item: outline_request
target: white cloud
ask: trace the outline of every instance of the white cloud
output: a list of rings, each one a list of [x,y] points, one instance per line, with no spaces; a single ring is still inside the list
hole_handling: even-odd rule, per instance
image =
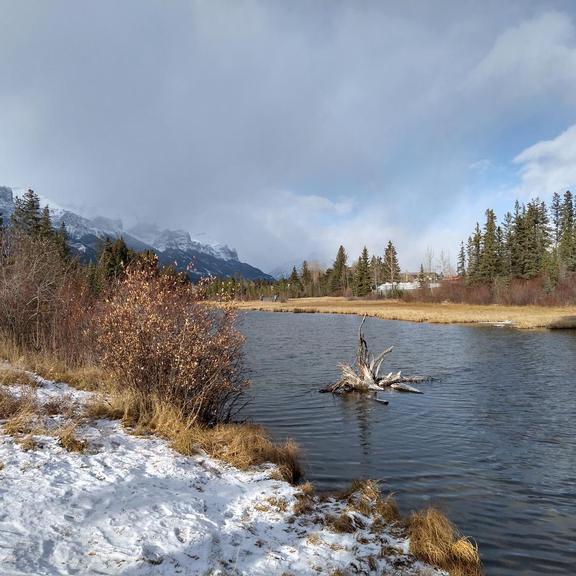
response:
[[[516,194],[528,197],[548,198],[555,192],[562,192],[576,185],[576,123],[555,138],[539,142],[527,148],[515,157],[514,162],[520,166],[519,174],[520,183],[516,190]]]
[[[526,20],[506,30],[497,38],[492,47],[471,74],[471,86],[478,89],[485,85],[500,100],[507,98],[521,100],[539,95],[548,95],[551,90],[573,100],[576,94],[576,32],[572,18],[566,14],[557,12],[548,12]]]

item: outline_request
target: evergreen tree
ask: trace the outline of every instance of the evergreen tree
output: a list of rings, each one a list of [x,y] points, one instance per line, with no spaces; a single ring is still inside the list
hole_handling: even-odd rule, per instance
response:
[[[16,230],[28,234],[34,234],[38,233],[41,219],[40,206],[40,202],[37,195],[34,191],[29,189],[22,197],[15,197],[14,209],[11,220],[12,227]]]
[[[381,282],[382,279],[383,263],[381,258],[375,255],[373,255],[370,262],[370,273],[373,286],[378,286]]]
[[[302,286],[301,283],[300,278],[297,271],[296,266],[294,266],[290,275],[288,279],[289,285],[290,297],[298,297],[300,294]]]
[[[389,241],[385,250],[383,262],[383,281],[388,282],[395,283],[399,282],[401,270],[398,261],[397,253],[393,243]]]
[[[560,195],[558,192],[554,192],[551,205],[552,226],[553,232],[553,239],[554,247],[558,246],[560,239],[561,220],[562,214],[562,204]]]
[[[49,207],[45,206],[42,211],[38,223],[38,233],[40,237],[45,238],[54,238],[55,234],[52,224]]]
[[[418,276],[418,282],[420,289],[427,289],[429,286],[428,278],[424,270],[424,268],[423,264],[421,264],[420,269]]]
[[[55,233],[53,232],[56,245],[61,256],[61,257],[65,258],[69,256],[70,252],[68,241],[68,236],[65,224],[62,220],[59,229]]]
[[[342,293],[347,287],[347,255],[343,246],[341,245],[338,250],[332,269],[330,277],[330,289],[332,293]]]
[[[303,286],[305,296],[310,296],[312,289],[312,275],[309,269],[307,261],[304,261],[302,266],[301,277],[300,276],[302,286]]]
[[[476,226],[473,236],[470,237],[468,241],[468,268],[467,275],[470,281],[473,282],[480,280],[480,266],[482,242],[482,233],[478,222]]]
[[[576,271],[576,256],[574,216],[574,211],[573,198],[570,191],[566,191],[564,195],[561,210],[560,228],[559,235],[559,255],[561,263],[568,271]]]
[[[461,278],[466,278],[466,252],[464,243],[462,240],[459,252],[457,266],[457,275]]]
[[[355,295],[360,296],[365,296],[371,292],[371,283],[369,265],[369,256],[367,248],[364,247],[361,255],[359,258],[356,269],[355,286]]]
[[[504,217],[502,228],[501,264],[502,268],[502,274],[505,276],[510,276],[512,272],[512,256],[511,251],[513,232],[513,217],[511,213],[507,212]]]
[[[491,208],[486,211],[486,222],[484,228],[484,232],[481,238],[481,245],[479,255],[478,273],[475,279],[485,282],[493,280],[499,273],[501,269],[499,258],[500,254],[500,249],[498,241],[496,218],[494,211]]]

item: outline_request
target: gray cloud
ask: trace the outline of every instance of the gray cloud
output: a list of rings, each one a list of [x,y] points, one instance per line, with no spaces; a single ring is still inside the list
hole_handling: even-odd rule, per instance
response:
[[[406,265],[416,267],[426,245],[453,244],[476,214],[469,214],[470,164],[490,156],[498,162],[509,161],[534,142],[556,136],[574,110],[573,99],[562,96],[570,83],[574,26],[568,2],[506,2],[318,2],[139,0],[80,2],[73,0],[0,0],[0,183],[32,187],[59,203],[134,220],[152,220],[164,226],[182,227],[237,246],[241,257],[266,269],[314,253],[330,259],[341,241],[354,253],[363,243],[380,252],[390,236],[399,243]],[[502,135],[537,115],[544,124],[543,102],[553,106],[552,132],[519,130],[527,140],[519,141]],[[539,82],[553,63],[558,73]],[[455,221],[453,207],[457,206],[467,214]],[[525,52],[533,37],[540,48]]]

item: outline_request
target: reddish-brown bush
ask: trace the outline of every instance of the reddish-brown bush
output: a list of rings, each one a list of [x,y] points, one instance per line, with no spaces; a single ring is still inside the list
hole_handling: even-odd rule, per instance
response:
[[[0,334],[20,349],[46,353],[76,365],[83,361],[88,349],[83,340],[90,314],[90,295],[85,283],[85,271],[73,260],[64,257],[56,244],[49,238],[36,237],[16,232],[0,233]]]
[[[482,304],[560,306],[576,304],[576,274],[567,274],[551,287],[542,276],[530,279],[504,278],[498,278],[490,283],[482,283],[468,284],[463,280],[454,280],[442,282],[440,287],[432,290],[424,289],[404,292],[402,296],[403,301],[422,302],[439,302],[448,301],[457,303]]]
[[[242,373],[242,352],[243,336],[235,329],[235,314],[231,309],[210,307],[200,301],[198,288],[183,282],[173,275],[159,273],[154,267],[141,266],[130,268],[102,306],[96,321],[96,338],[103,367],[111,372],[117,385],[131,390],[146,402],[166,402],[181,409],[189,422],[212,425],[229,419],[247,384]]]

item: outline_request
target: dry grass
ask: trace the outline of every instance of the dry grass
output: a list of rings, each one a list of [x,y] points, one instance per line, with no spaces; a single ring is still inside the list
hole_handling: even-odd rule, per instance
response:
[[[299,449],[292,440],[279,445],[273,442],[262,427],[250,424],[220,424],[213,427],[200,426],[186,418],[184,413],[170,403],[153,396],[147,397],[129,390],[124,392],[113,388],[107,396],[98,398],[87,405],[86,412],[87,417],[119,419],[139,433],[153,433],[170,440],[173,448],[184,455],[192,455],[203,451],[212,457],[226,462],[241,470],[267,463],[277,464],[276,476],[280,479],[295,483],[302,477],[302,471],[299,461]]]
[[[389,320],[400,320],[416,322],[443,323],[496,323],[510,320],[515,328],[539,328],[548,327],[570,316],[576,316],[576,306],[556,307],[530,306],[480,305],[445,303],[412,303],[390,300],[351,300],[341,297],[319,297],[313,298],[290,299],[286,303],[253,301],[249,302],[231,302],[237,309],[256,310],[275,312],[328,313],[366,315]]]
[[[477,546],[468,539],[460,536],[446,516],[436,509],[432,508],[411,515],[409,522],[410,552],[419,559],[439,567],[449,572],[450,576],[481,576],[481,564],[478,552]]]
[[[21,437],[16,438],[16,442],[21,446],[22,450],[27,451],[37,449],[38,445],[32,434],[28,434],[28,435]]]
[[[15,385],[37,387],[37,381],[32,375],[25,371],[11,367],[0,367],[0,385]]]
[[[25,351],[8,338],[0,336],[0,358],[10,363],[10,368],[5,369],[8,377],[12,373],[24,373],[30,371],[48,380],[59,382],[64,382],[78,389],[92,391],[98,389],[102,384],[109,381],[104,372],[96,366],[89,365],[81,366],[70,366],[65,362],[45,353],[28,350]],[[34,380],[32,376],[27,375],[30,380]]]
[[[38,404],[35,393],[29,389],[23,389],[19,395],[13,394],[6,390],[0,389],[0,420],[7,420],[4,426],[5,429],[11,429],[19,427],[30,420],[38,411]]]
[[[87,447],[87,443],[85,440],[81,440],[76,436],[77,424],[76,422],[72,421],[59,430],[57,435],[60,445],[68,451],[73,452],[84,453]]]
[[[337,516],[328,516],[325,521],[327,528],[337,533],[353,533],[356,529],[356,525],[353,518],[346,512],[343,512]]]
[[[340,492],[336,493],[335,497],[340,500],[346,500],[348,509],[373,518],[378,527],[400,520],[400,515],[397,505],[392,495],[383,497],[381,493],[377,482],[373,480],[364,480],[362,479],[353,481],[350,486]]]

